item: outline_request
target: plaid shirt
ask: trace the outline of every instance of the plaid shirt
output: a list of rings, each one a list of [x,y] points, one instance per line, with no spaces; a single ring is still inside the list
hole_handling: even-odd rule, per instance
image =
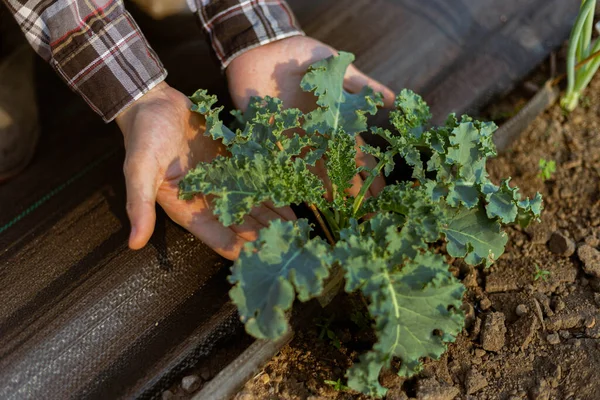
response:
[[[73,90],[81,95],[90,106],[108,122],[115,118],[126,107],[166,78],[167,73],[159,59],[144,37],[136,23],[124,7],[122,0],[4,0],[15,17],[32,46],[57,72]],[[237,56],[250,49],[276,40],[303,34],[285,1],[262,0],[187,0],[190,7],[199,16],[201,24],[210,37],[213,48],[224,69]]]

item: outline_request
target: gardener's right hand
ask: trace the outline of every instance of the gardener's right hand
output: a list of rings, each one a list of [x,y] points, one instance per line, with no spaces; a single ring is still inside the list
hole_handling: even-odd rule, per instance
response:
[[[229,259],[237,258],[244,242],[256,240],[258,231],[274,219],[292,220],[296,218],[290,208],[276,209],[267,205],[253,210],[243,225],[226,227],[219,222],[210,209],[210,199],[200,196],[188,201],[178,199],[178,183],[189,169],[201,162],[208,162],[226,151],[221,144],[204,135],[204,119],[199,115],[190,111],[191,103],[187,97],[163,82],[148,92],[120,114],[116,120],[124,136],[126,155],[124,169],[127,191],[127,211],[132,225],[129,246],[133,249],[139,249],[145,246],[153,233],[156,218],[155,205],[156,200],[174,221],[192,233],[221,255]]]

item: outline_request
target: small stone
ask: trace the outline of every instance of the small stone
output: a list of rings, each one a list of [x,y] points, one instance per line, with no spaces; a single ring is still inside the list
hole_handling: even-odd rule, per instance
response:
[[[566,340],[570,338],[571,337],[571,333],[567,330],[561,330],[559,331],[559,335],[562,339]]]
[[[506,328],[505,323],[505,315],[500,312],[493,312],[487,315],[481,331],[481,342],[482,348],[488,351],[492,351],[497,352],[501,350],[505,343]]]
[[[557,297],[554,303],[554,310],[555,312],[559,312],[565,309],[566,306],[563,300],[559,297],[558,299]]]
[[[480,301],[480,308],[485,311],[486,310],[488,310],[491,306],[492,304],[489,298],[485,297]]]
[[[600,325],[595,325],[595,326],[591,328],[587,328],[585,331],[586,336],[593,339],[596,339],[600,338]]]
[[[599,308],[600,306],[600,293],[594,293],[594,301]]]
[[[588,245],[584,244],[577,249],[577,254],[579,258],[583,263],[583,268],[586,273],[595,277],[600,278],[600,252],[594,248]]]
[[[417,393],[416,400],[453,400],[460,392],[459,388],[438,382],[435,378],[432,378],[420,380],[417,384]]]
[[[546,244],[550,239],[553,232],[556,228],[555,223],[544,220],[543,219],[542,223],[535,223],[530,225],[525,231],[531,239],[532,243],[537,244]]]
[[[209,381],[212,377],[212,375],[209,369],[207,368],[203,368],[200,374],[200,378],[201,377],[203,381]]]
[[[262,383],[266,385],[267,384],[270,382],[270,378],[268,374],[264,373],[266,374],[261,375],[260,379]]]
[[[540,327],[539,321],[536,315],[530,314],[522,317],[510,326],[508,330],[509,331],[510,345],[516,348],[516,352],[519,350],[524,351],[526,350],[535,337]]]
[[[547,342],[552,345],[560,344],[560,338],[559,334],[555,333],[550,333],[552,334],[548,334],[546,338]]]
[[[576,246],[575,242],[571,239],[566,236],[562,233],[556,230],[552,235],[548,244],[549,250],[554,253],[558,255],[566,257],[570,257],[575,252]]]
[[[480,358],[486,355],[488,353],[485,350],[477,348],[474,352],[475,356]]]
[[[467,374],[465,378],[465,390],[468,395],[475,393],[489,385],[486,378],[480,373],[475,370],[471,369]]]
[[[409,398],[405,392],[399,387],[394,387],[388,391],[385,397],[386,400],[409,400]]]
[[[468,302],[464,302],[461,307],[462,312],[463,310],[465,321],[465,327],[468,331],[469,330],[475,321],[476,316],[475,315],[475,311],[473,305]]]
[[[470,332],[469,337],[473,340],[477,339],[481,331],[482,323],[482,322],[481,318],[477,317],[476,317],[475,321],[472,326],[472,328]]]
[[[600,239],[594,236],[587,236],[584,240],[585,244],[586,244],[592,247],[596,247],[600,246]]]
[[[516,308],[515,313],[516,311],[517,316],[521,317],[527,314],[529,311],[528,307],[524,304],[519,304]]]
[[[189,393],[193,393],[195,391],[200,387],[201,381],[200,377],[196,375],[190,375],[184,377],[181,382],[181,386],[183,390]]]
[[[584,326],[587,328],[593,328],[596,324],[596,322],[595,317],[591,316],[589,316],[584,319]]]
[[[161,398],[163,400],[172,400],[174,397],[175,396],[174,393],[169,390],[167,390],[163,392]]]

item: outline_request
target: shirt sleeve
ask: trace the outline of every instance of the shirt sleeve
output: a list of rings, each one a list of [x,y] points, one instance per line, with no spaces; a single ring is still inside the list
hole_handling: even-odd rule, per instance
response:
[[[234,58],[253,48],[275,41],[294,36],[305,35],[300,28],[293,13],[286,2],[282,0],[187,0],[190,7],[198,16],[203,29],[207,32],[213,49],[223,68],[227,67]]]
[[[56,71],[73,90],[82,96],[89,105],[108,123],[131,103],[165,79],[167,73],[157,56],[149,45],[132,17],[125,9],[121,0],[4,0],[12,12],[28,40],[39,55],[49,62]]]

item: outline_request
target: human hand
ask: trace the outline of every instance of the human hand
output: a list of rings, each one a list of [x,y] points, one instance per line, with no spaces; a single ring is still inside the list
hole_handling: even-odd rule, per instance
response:
[[[280,98],[285,108],[297,108],[306,113],[310,111],[316,107],[316,99],[312,93],[304,92],[300,87],[300,83],[309,66],[315,62],[336,54],[336,50],[310,37],[296,36],[267,44],[248,51],[237,57],[231,62],[226,71],[231,96],[235,106],[243,111],[247,106],[251,96],[259,96],[263,97],[267,95]],[[385,107],[392,108],[395,97],[394,92],[382,84],[359,71],[354,65],[350,65],[345,75],[344,88],[351,93],[357,93],[366,85],[383,94]],[[377,164],[373,157],[358,150],[357,155],[357,165],[372,168]],[[363,175],[366,179],[366,172],[353,178],[353,187],[348,191],[350,195],[357,195],[363,182]],[[378,177],[370,187],[368,195],[374,195],[384,188],[385,183],[382,177]],[[316,172],[328,185],[328,180],[323,162],[318,162]],[[364,143],[361,138],[357,136],[357,148]]]
[[[188,170],[201,162],[209,162],[217,156],[226,154],[224,147],[218,142],[204,135],[205,121],[199,114],[190,111],[191,103],[187,97],[163,82],[144,95],[128,108],[119,114],[116,120],[124,136],[126,155],[124,169],[127,191],[127,210],[132,227],[128,245],[133,249],[139,249],[146,245],[153,232],[156,218],[155,201],[159,203],[171,219],[192,233],[221,255],[229,259],[236,259],[245,242],[256,240],[258,231],[269,224],[270,220],[279,218],[287,220],[296,219],[290,208],[277,209],[267,204],[252,211],[243,225],[226,227],[221,224],[210,209],[210,198],[199,196],[184,202],[178,198],[178,184]]]

